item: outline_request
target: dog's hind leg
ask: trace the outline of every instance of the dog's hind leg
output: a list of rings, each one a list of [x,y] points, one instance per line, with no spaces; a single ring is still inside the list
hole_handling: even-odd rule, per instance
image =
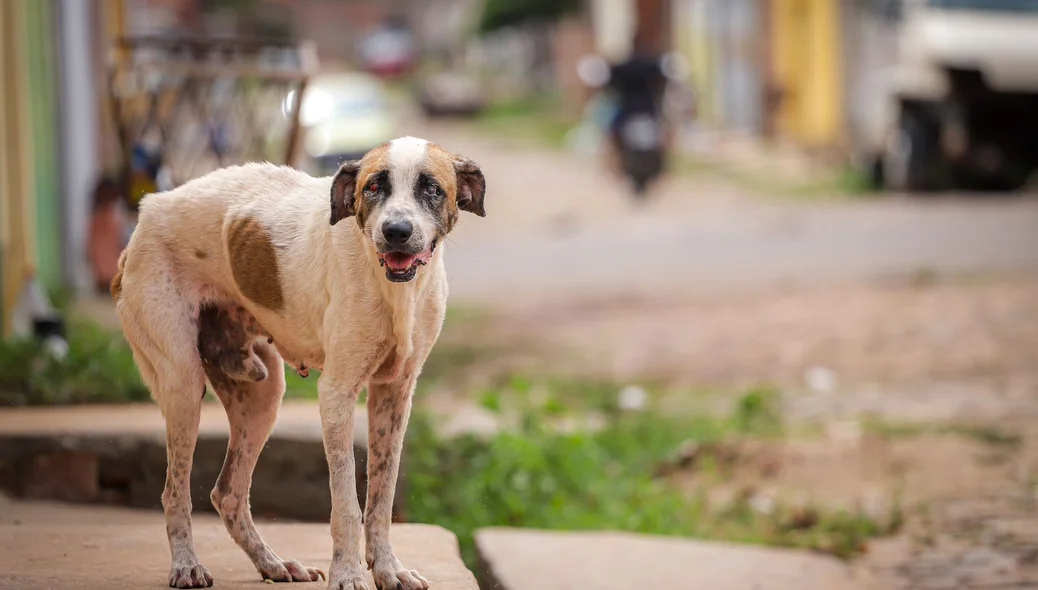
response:
[[[191,519],[192,506],[190,480],[193,457],[198,434],[201,399],[198,392],[204,388],[204,379],[184,379],[184,385],[178,393],[184,397],[182,402],[163,408],[167,432],[167,467],[166,482],[162,497],[166,521],[167,534],[170,545],[172,559],[169,586],[179,588],[196,588],[213,586],[213,578],[205,567],[200,564],[194,548]]]
[[[211,494],[211,499],[232,538],[243,549],[264,579],[276,582],[310,582],[327,577],[322,570],[306,567],[294,560],[283,560],[263,541],[253,521],[249,504],[249,492],[256,463],[274,425],[285,389],[284,362],[270,344],[255,344],[254,349],[270,373],[265,380],[258,382],[240,381],[220,372],[218,368],[206,365],[206,371],[209,381],[226,410],[230,426],[230,435],[225,461],[217,482]],[[200,332],[207,329],[206,324],[200,324]]]
[[[167,474],[162,499],[171,554],[169,586],[179,588],[197,588],[213,586],[213,579],[207,569],[199,563],[193,542],[191,519],[192,510],[190,479],[193,456],[196,444],[205,379],[202,364],[197,352],[196,306],[180,297],[172,282],[161,275],[124,281],[125,288],[122,300],[117,308],[124,331],[141,374],[160,408],[166,422]],[[131,287],[135,287],[132,295],[128,297]]]

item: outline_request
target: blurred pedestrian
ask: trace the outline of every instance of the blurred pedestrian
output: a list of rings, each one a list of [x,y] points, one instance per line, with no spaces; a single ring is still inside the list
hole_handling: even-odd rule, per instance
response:
[[[99,293],[107,293],[112,279],[116,274],[118,258],[126,244],[125,221],[122,210],[124,199],[119,183],[110,176],[102,176],[96,185],[93,194],[93,209],[90,218],[87,253],[93,276],[95,288]]]

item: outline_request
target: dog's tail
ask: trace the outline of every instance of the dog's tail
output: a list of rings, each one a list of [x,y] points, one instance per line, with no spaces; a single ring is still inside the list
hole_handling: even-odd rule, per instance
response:
[[[127,252],[124,248],[118,259],[117,266],[117,270],[110,284],[110,292],[114,300],[118,303],[122,290],[122,281],[124,268],[127,256]]]

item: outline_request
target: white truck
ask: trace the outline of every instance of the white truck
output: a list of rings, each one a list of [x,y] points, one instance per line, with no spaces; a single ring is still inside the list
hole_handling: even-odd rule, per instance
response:
[[[862,130],[860,153],[871,168],[875,180],[890,189],[911,192],[950,190],[1014,190],[1025,184],[1038,167],[1038,0],[899,0],[898,53]]]

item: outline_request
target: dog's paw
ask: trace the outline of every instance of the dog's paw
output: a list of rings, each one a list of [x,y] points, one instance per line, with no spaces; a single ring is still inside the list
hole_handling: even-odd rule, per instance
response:
[[[365,580],[365,576],[363,572],[360,568],[346,568],[331,572],[328,585],[328,590],[370,590]]]
[[[273,582],[314,582],[320,579],[326,580],[327,576],[323,570],[316,568],[307,567],[295,560],[285,560],[271,563],[260,568],[260,573],[264,580],[269,580]]]
[[[429,582],[416,571],[405,569],[401,563],[394,557],[383,560],[375,560],[371,567],[376,590],[428,590],[430,586]]]
[[[172,588],[204,588],[213,586],[214,580],[207,568],[198,563],[193,565],[172,565],[169,576],[169,586]]]

